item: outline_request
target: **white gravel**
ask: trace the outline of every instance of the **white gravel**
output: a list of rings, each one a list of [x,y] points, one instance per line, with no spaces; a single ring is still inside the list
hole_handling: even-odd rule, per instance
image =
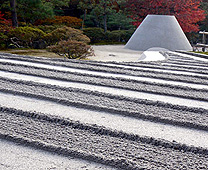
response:
[[[167,81],[162,79],[154,78],[141,77],[137,76],[133,76],[121,74],[110,73],[94,71],[85,70],[81,69],[57,66],[53,66],[45,64],[40,64],[28,62],[18,61],[7,59],[0,59],[1,62],[9,62],[17,64],[21,64],[29,66],[36,66],[42,68],[46,68],[63,71],[75,72],[86,74],[90,74],[100,76],[112,77],[121,78],[125,78],[133,80],[139,80],[159,83],[172,84],[178,85],[191,87],[194,88],[204,89],[208,89],[208,87],[207,85],[203,85],[191,83],[186,83],[175,81]]]
[[[195,60],[208,62],[208,59],[197,57],[191,55],[179,53],[177,52],[173,52],[171,51],[170,53],[179,55],[185,57],[191,58]]]
[[[8,59],[1,59],[0,57],[0,62],[7,62],[16,64],[20,64],[30,66],[35,66],[41,68],[45,68],[57,70],[64,71],[75,72],[91,74],[98,75],[103,75],[107,76],[105,72],[101,72],[85,70],[76,68],[72,68],[61,66],[53,66],[45,64],[35,63],[28,62],[24,61],[19,61]],[[142,67],[144,68],[138,68],[142,70],[155,71],[167,73],[173,73],[181,75],[190,75],[195,76],[208,77],[208,75],[201,74],[197,73],[188,72],[184,71],[174,71],[170,70],[154,69],[148,68]],[[111,75],[113,74],[109,73],[107,75]]]
[[[67,118],[84,123],[95,124],[116,130],[123,131],[129,133],[137,134],[140,136],[148,136],[156,138],[164,139],[170,141],[174,140],[180,143],[208,148],[208,144],[207,142],[208,136],[208,132],[204,131],[191,129],[159,123],[155,123],[150,121],[146,121],[124,116],[102,112],[93,111],[69,106],[65,106],[53,102],[36,99],[9,94],[0,93],[0,102],[2,106],[10,107],[20,109],[26,111],[33,111],[40,112],[48,114],[55,115]]]
[[[208,148],[208,132],[206,131],[198,130],[154,122],[141,120],[125,116],[110,113],[87,110],[70,106],[66,106],[53,102],[10,94],[0,93],[0,102],[1,106],[10,107],[23,110],[24,111],[32,111],[41,112],[47,114],[55,115],[67,118],[84,123],[94,124],[115,130],[124,131],[122,132],[137,134],[140,136],[145,136],[179,142],[190,146],[191,145],[199,147]],[[0,169],[12,170],[15,169],[19,170],[34,169],[70,169],[68,170],[77,169],[90,169],[94,170],[101,169],[113,169],[113,168],[95,163],[78,159],[56,155],[51,153],[22,146],[4,140],[0,140],[0,147],[1,151],[0,160]],[[189,106],[195,106],[208,109],[208,103],[204,102],[168,96],[156,95],[145,93],[106,87],[92,85],[88,85],[83,83],[74,83],[55,80],[33,76],[19,75],[15,73],[11,73],[0,71],[0,76],[13,79],[26,80],[48,84],[58,85],[65,87],[72,87],[110,93],[116,95],[121,95],[138,98],[162,101],[174,104]],[[119,46],[93,46],[96,56],[91,57],[92,60],[105,61],[137,61],[141,60],[145,61],[156,60],[163,60],[162,56],[157,52],[150,52],[145,54],[145,58],[141,57],[142,52],[135,51],[124,49],[123,46],[117,45]],[[160,79],[148,78],[101,72],[91,71],[66,67],[53,66],[45,64],[40,64],[29,62],[18,61],[6,59],[0,59],[1,62],[7,62],[27,65],[30,66],[37,66],[41,68],[50,68],[50,69],[66,71],[113,77],[121,77],[136,80],[143,80],[151,82],[155,82],[168,84],[186,86],[200,89],[204,88],[208,90],[208,86],[204,85],[199,85],[192,83],[185,83],[173,81],[168,81]],[[175,71],[155,69],[143,68],[143,70],[162,71],[168,73],[172,73],[188,75],[198,75],[208,77],[208,75],[199,74],[182,71]],[[194,58],[192,56],[181,54],[179,55],[188,57]],[[128,67],[119,65],[119,67]],[[198,59],[204,61],[206,59]]]
[[[4,72],[5,71],[0,71],[0,76],[3,77],[8,77],[11,79],[23,80],[28,81],[32,81],[34,82],[47,84],[56,85],[64,87],[71,87],[96,91],[105,93],[109,93],[115,95],[121,95],[123,96],[137,98],[142,99],[146,99],[151,100],[164,102],[173,104],[191,107],[193,106],[202,108],[207,109],[208,109],[208,102],[195,100],[189,99],[184,99],[179,97],[167,96],[156,94],[141,92],[130,90],[119,89],[110,87],[99,86],[95,85],[89,85],[84,83],[80,83],[65,81],[54,80],[52,79],[39,77],[37,76],[31,76],[14,73]]]
[[[1,152],[0,159],[0,169],[3,170],[104,170],[102,169],[109,170],[115,170],[115,168],[110,167],[100,164],[93,162],[88,161],[74,158],[70,157],[66,157],[41,150],[33,149],[33,148],[20,145],[0,139],[0,148]]]

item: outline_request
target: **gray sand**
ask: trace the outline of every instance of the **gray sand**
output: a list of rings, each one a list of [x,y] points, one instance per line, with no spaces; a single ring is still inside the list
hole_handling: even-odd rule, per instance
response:
[[[37,58],[6,54],[0,54],[0,147],[2,151],[0,162],[0,168],[15,169],[45,169],[49,168],[66,169],[111,169],[115,168],[128,169],[207,169],[208,165],[208,121],[207,115],[208,88],[207,63],[203,61],[198,61],[183,55],[183,57],[175,53],[169,54],[168,59],[162,60],[155,53],[138,63],[141,53],[133,51],[126,51],[120,46],[102,46],[97,49],[97,57],[93,59],[106,61],[87,61]],[[147,62],[147,58],[151,59],[154,55],[156,61]],[[121,63],[112,62],[116,60]]]

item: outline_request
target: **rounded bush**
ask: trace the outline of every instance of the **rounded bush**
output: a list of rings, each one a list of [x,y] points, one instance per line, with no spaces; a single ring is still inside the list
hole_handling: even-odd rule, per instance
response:
[[[45,36],[45,40],[49,43],[47,44],[53,45],[60,41],[61,40],[73,40],[80,41],[85,43],[89,43],[90,41],[90,37],[89,39],[86,35],[85,36],[81,30],[75,29],[70,27],[64,26],[65,27],[58,28],[53,31]]]
[[[37,28],[48,34],[49,33],[50,33],[58,28],[62,27],[63,26],[55,25],[39,25],[34,27],[35,28]]]
[[[90,38],[91,42],[92,43],[96,43],[102,41],[106,40],[105,39],[105,34],[103,29],[95,27],[90,27],[92,28],[87,28],[83,29],[83,33]]]
[[[48,47],[48,51],[53,52],[61,56],[63,56],[70,59],[80,58],[84,58],[88,56],[93,55],[93,51],[91,47],[85,43],[80,41],[72,40],[68,39],[70,40],[64,41],[66,40],[61,40],[57,45],[53,45]]]
[[[15,37],[21,41],[27,46],[31,46],[33,41],[36,41],[42,39],[46,34],[41,30],[37,28],[34,28],[26,26],[27,27],[18,27],[14,29],[9,32],[8,36],[11,38]]]

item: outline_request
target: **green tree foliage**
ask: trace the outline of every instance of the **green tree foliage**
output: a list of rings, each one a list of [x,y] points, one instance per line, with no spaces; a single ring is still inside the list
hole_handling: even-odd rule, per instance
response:
[[[40,0],[17,0],[17,12],[19,17],[27,23],[33,23],[38,19],[43,19],[51,17],[54,15],[53,11],[53,7],[48,3],[44,3]]]
[[[69,6],[69,4],[70,0],[42,0],[43,4],[47,3],[48,4],[49,4],[53,7],[58,7]]]
[[[69,2],[70,4],[71,0],[42,0],[43,4],[51,7],[52,8],[55,15],[62,15],[64,12],[64,7],[69,7]]]
[[[121,2],[124,2],[120,0],[117,1],[113,0],[81,0],[79,4],[79,8],[80,8],[84,11],[83,20],[88,20],[87,22],[91,21],[90,26],[102,27],[104,28],[104,32],[106,32],[108,27],[108,19],[109,15],[115,14],[115,11],[118,12],[120,7]],[[87,17],[87,12],[90,10],[90,11]],[[89,5],[90,4],[92,5]]]
[[[51,17],[55,15],[53,14],[57,14],[59,15],[64,13],[64,7],[69,7],[69,2],[72,0],[29,0],[0,0],[0,9],[4,9],[6,11],[16,11],[19,19],[25,22],[29,23],[33,23],[35,20],[40,19],[50,18]],[[15,5],[15,1],[16,1],[16,7]]]
[[[94,9],[93,9],[95,13],[98,16],[102,16],[103,18],[103,20],[104,32],[108,31],[107,30],[107,21],[108,15],[110,15],[116,7],[116,3],[115,5],[113,0],[99,0],[99,1],[96,5]]]
[[[127,16],[121,9],[119,12],[113,11],[114,12],[110,15],[109,15],[107,24],[108,24],[109,29],[112,30],[125,30],[132,29],[135,27],[131,24],[133,21],[134,20],[128,17]]]
[[[205,20],[200,23],[200,29],[203,30],[208,31],[208,1],[207,0],[203,0],[201,4],[201,8],[205,11],[206,15],[206,16]]]
[[[95,5],[95,0],[81,0],[78,5],[78,8],[84,11],[84,13],[82,23],[82,30],[84,28],[84,24],[86,19],[87,12],[90,10],[92,10]]]

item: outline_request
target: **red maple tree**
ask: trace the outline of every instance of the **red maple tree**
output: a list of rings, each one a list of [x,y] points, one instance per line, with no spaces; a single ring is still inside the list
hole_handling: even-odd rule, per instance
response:
[[[199,27],[197,23],[204,20],[206,15],[205,14],[204,10],[200,9],[200,3],[203,1],[201,0],[153,0],[128,0],[127,3],[127,8],[131,15],[129,16],[136,21],[132,23],[137,26],[139,26],[142,21],[148,14],[169,15],[173,15],[176,17],[184,32],[195,32],[199,31]]]
[[[1,10],[0,13],[0,32],[4,32],[10,30],[11,28],[11,24],[12,26],[11,20],[8,20],[4,18],[4,14],[2,14]]]
[[[0,22],[4,21],[6,19],[3,18],[4,14],[1,13],[1,10],[0,12]]]

